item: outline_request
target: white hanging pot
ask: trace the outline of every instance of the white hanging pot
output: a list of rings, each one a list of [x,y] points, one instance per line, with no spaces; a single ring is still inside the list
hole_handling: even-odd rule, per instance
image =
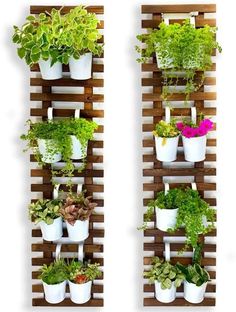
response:
[[[72,79],[81,80],[83,80],[90,79],[92,75],[92,53],[87,53],[83,55],[81,55],[79,59],[75,59],[72,55],[69,59],[69,63],[70,73]]]
[[[161,283],[157,281],[155,281],[155,296],[158,301],[165,303],[169,303],[175,300],[176,296],[176,287],[175,287],[173,282],[172,281],[172,285],[170,289],[161,289]]]
[[[172,138],[164,138],[156,136],[155,137],[156,153],[156,157],[159,161],[170,162],[175,161],[177,157],[177,152],[179,136]]]
[[[63,233],[62,219],[63,218],[59,217],[55,219],[54,219],[53,223],[49,225],[46,222],[42,221],[41,221],[38,223],[41,229],[43,239],[47,241],[52,241],[60,239],[62,237]]]
[[[49,150],[50,148],[50,144],[53,144],[53,140],[49,139],[48,140],[42,139],[38,139],[37,141],[40,154],[41,154],[43,162],[48,163],[55,163],[61,160],[61,153],[57,153],[48,155],[47,152],[49,146]]]
[[[182,137],[183,141],[183,145],[184,151],[185,160],[192,162],[197,162],[202,161],[205,159],[206,149],[207,138],[206,135],[204,136],[190,138]]]
[[[171,228],[175,227],[177,218],[178,208],[174,209],[161,209],[157,207],[156,206],[155,212],[156,210],[156,227],[162,231],[166,231],[170,228]]]
[[[72,302],[73,302],[77,304],[81,304],[85,303],[90,300],[91,296],[91,293],[92,281],[87,282],[83,284],[77,284],[70,281],[69,280],[70,297]]]
[[[56,62],[55,64],[51,66],[51,58],[46,61],[41,59],[38,63],[39,65],[42,77],[45,80],[53,80],[62,78],[62,65],[60,62]]]
[[[74,225],[69,224],[66,220],[66,222],[68,234],[69,239],[72,241],[77,241],[75,242],[86,240],[89,235],[89,220],[82,221],[78,220],[77,220]]]
[[[87,145],[83,154],[82,151],[82,146],[79,139],[77,139],[77,137],[73,135],[69,136],[71,137],[72,143],[72,154],[70,158],[73,159],[82,159],[86,157],[87,153]]]
[[[195,284],[184,281],[184,297],[188,302],[197,304],[198,303],[202,302],[204,299],[204,295],[206,290],[207,282],[203,284],[200,286],[196,286]]]
[[[65,298],[66,292],[66,281],[64,281],[61,283],[53,285],[49,285],[44,282],[43,281],[43,286],[45,295],[45,299],[48,303],[55,304],[62,302]]]

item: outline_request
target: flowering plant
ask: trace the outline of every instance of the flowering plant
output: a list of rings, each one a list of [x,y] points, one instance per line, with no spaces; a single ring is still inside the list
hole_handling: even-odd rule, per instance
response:
[[[180,131],[183,136],[187,138],[191,138],[205,136],[208,132],[212,130],[213,126],[213,122],[209,119],[204,119],[200,121],[199,125],[187,122],[177,122],[176,125],[177,129]]]
[[[174,121],[171,121],[170,123],[163,121],[165,120],[161,120],[156,124],[155,129],[153,132],[154,135],[159,137],[166,138],[171,138],[175,137],[179,135],[179,130],[178,130]]]

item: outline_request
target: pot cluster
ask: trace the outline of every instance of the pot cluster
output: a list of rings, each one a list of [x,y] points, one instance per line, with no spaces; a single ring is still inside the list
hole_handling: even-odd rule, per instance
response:
[[[91,78],[92,60],[92,55],[101,55],[104,47],[98,42],[102,37],[98,30],[99,21],[94,13],[89,13],[83,5],[73,8],[66,14],[61,14],[61,10],[52,9],[51,13],[42,13],[37,16],[30,15],[26,19],[26,23],[21,27],[14,26],[13,42],[18,45],[17,51],[20,58],[24,59],[29,66],[38,63],[40,68],[43,79],[51,80],[62,78],[62,64],[69,64],[70,74],[72,79],[82,80]]]
[[[197,162],[205,160],[206,151],[207,137],[208,132],[213,129],[213,122],[209,119],[201,118],[198,124],[191,122],[186,121],[186,120],[179,122],[172,121],[168,123],[163,120],[156,124],[155,129],[153,133],[155,137],[156,153],[156,158],[160,161],[167,162],[171,162],[176,160],[177,156],[179,137],[182,136],[183,147],[185,160],[191,162]]]
[[[65,298],[66,294],[66,284],[69,284],[70,295],[71,301],[77,304],[81,304],[85,303],[91,299],[91,293],[92,281],[100,277],[102,273],[99,268],[99,264],[82,263],[82,262],[73,260],[67,263],[63,259],[59,259],[49,265],[45,265],[40,269],[41,273],[39,277],[42,281],[45,295],[45,300],[50,303],[54,304],[62,302]]]
[[[35,203],[29,204],[29,214],[31,221],[40,226],[42,233],[43,239],[49,241],[53,241],[57,240],[61,238],[63,234],[63,220],[66,224],[69,240],[76,242],[84,241],[89,235],[89,219],[94,209],[97,205],[96,203],[92,202],[91,197],[85,197],[83,193],[75,195],[69,194],[66,200],[39,200]]]

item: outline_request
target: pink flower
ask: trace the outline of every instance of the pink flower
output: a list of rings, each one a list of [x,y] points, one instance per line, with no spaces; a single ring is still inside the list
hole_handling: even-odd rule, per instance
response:
[[[183,122],[178,122],[177,121],[176,126],[179,131],[182,131],[183,130],[185,126]]]
[[[187,126],[183,129],[182,134],[182,135],[186,137],[186,138],[190,138],[194,137],[194,132],[193,128],[192,128],[188,126]]]
[[[197,136],[201,137],[202,136],[203,136],[207,134],[208,130],[201,125],[201,126],[197,128]]]
[[[209,119],[205,119],[201,121],[200,126],[200,127],[205,129],[207,132],[211,130],[212,130],[213,126],[213,122]]]

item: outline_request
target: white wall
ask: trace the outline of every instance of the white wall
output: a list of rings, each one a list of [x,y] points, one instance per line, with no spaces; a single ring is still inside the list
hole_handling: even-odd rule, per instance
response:
[[[136,55],[133,48],[136,42],[135,35],[140,32],[140,4],[181,3],[207,3],[211,1],[137,1],[94,0],[87,4],[105,4],[105,37],[106,43],[105,60],[105,108],[106,112],[105,129],[105,212],[106,216],[105,261],[105,312],[116,312],[124,310],[131,312],[142,311],[142,234],[135,230],[140,223],[142,218],[141,139],[141,108],[140,67],[135,61]],[[73,4],[86,3],[86,1],[68,1],[51,0],[38,1],[8,0],[1,4],[0,18],[1,40],[0,50],[1,74],[1,109],[0,120],[2,147],[0,155],[1,165],[1,186],[2,210],[0,267],[1,277],[0,307],[12,311],[34,311],[31,307],[30,262],[30,225],[27,219],[27,205],[30,198],[29,164],[26,156],[21,153],[23,146],[18,137],[24,130],[24,123],[29,113],[29,72],[24,63],[17,59],[15,48],[11,42],[11,25],[23,23],[29,4]],[[236,158],[235,145],[235,80],[236,64],[234,59],[235,53],[235,20],[236,2],[232,0],[218,0],[218,39],[223,47],[223,53],[218,59],[217,71],[218,76],[218,222],[217,283],[217,308],[199,308],[199,310],[221,312],[223,308],[234,308],[236,249],[234,237],[235,219],[235,178],[236,170],[234,163]],[[168,308],[168,311],[177,311],[177,308]],[[154,311],[151,307],[145,311]],[[159,307],[158,311],[167,311]],[[185,308],[191,311],[197,308]],[[43,311],[50,311],[46,307]]]

